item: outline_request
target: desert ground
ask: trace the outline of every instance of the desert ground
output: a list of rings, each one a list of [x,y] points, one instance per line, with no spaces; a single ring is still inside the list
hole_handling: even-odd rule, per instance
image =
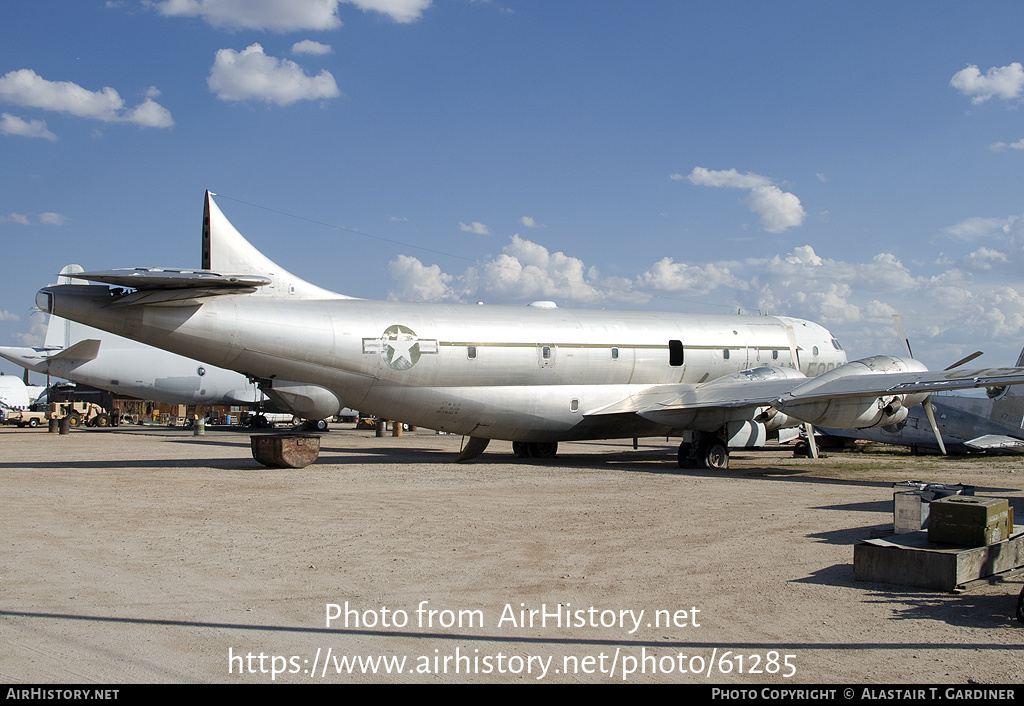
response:
[[[879,683],[914,684],[1019,684],[1024,682],[1023,625],[1013,618],[1020,577],[955,594],[853,580],[853,545],[892,524],[892,482],[912,480],[976,485],[978,494],[1007,497],[1024,518],[1024,460],[1020,457],[917,457],[901,452],[832,453],[818,460],[796,459],[785,449],[735,452],[728,471],[678,470],[674,443],[663,440],[563,443],[553,462],[515,458],[508,442],[494,442],[475,463],[454,464],[462,439],[422,430],[391,438],[340,426],[322,435],[320,459],[304,469],[268,469],[253,461],[248,432],[137,427],[52,434],[43,429],[0,428],[0,641],[0,681],[7,683],[623,683],[763,685]]]

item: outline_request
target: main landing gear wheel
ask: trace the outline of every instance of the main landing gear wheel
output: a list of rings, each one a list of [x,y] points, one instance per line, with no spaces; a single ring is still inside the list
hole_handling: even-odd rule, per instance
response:
[[[513,452],[520,458],[526,458],[549,459],[555,457],[557,452],[557,442],[512,442]]]
[[[1020,622],[1024,623],[1024,587],[1022,590],[1018,598],[1016,610],[1016,619]]]
[[[700,457],[705,468],[713,470],[724,470],[728,468],[729,462],[729,454],[728,449],[724,443],[718,439],[713,439],[702,445]]]
[[[696,444],[685,442],[680,443],[678,454],[678,466],[683,469],[704,468],[712,470],[724,470],[728,468],[729,460],[729,452],[727,446],[720,438],[710,438]]]
[[[678,467],[684,469],[692,469],[696,465],[693,458],[693,444],[686,442],[681,442],[678,451]]]

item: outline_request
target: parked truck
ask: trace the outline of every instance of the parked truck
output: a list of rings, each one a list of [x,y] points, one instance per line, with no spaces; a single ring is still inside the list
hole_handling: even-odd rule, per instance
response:
[[[47,405],[34,405],[27,410],[10,411],[5,420],[7,425],[15,424],[21,427],[35,427],[47,423],[52,419],[60,420],[68,417],[70,427],[75,427],[83,425],[105,427],[111,424],[110,416],[104,409],[95,403],[83,402],[57,402]]]

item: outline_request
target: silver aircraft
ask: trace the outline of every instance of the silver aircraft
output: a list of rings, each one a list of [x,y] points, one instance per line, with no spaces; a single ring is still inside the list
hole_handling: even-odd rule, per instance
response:
[[[562,440],[681,435],[679,466],[728,467],[729,449],[762,445],[769,431],[802,423],[859,428],[899,423],[914,404],[927,404],[928,393],[939,390],[1024,383],[1024,368],[929,372],[919,361],[882,355],[848,363],[840,343],[821,325],[791,317],[698,315],[691,314],[369,301],[329,292],[297,278],[262,256],[235,231],[207,192],[201,269],[136,268],[83,273],[79,277],[99,284],[49,286],[38,291],[36,303],[44,311],[251,376],[272,390],[278,379],[318,385],[333,391],[345,405],[382,417],[470,437],[458,459],[467,460],[481,454],[491,439],[511,440],[518,456],[551,457]]]

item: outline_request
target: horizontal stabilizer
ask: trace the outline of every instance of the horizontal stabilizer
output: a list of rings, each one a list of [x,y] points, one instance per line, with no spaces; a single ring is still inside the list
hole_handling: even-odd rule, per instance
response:
[[[1024,440],[1022,440],[1003,435],[991,435],[986,435],[964,442],[967,447],[978,450],[1005,450],[1020,453],[1024,453]]]
[[[84,361],[93,360],[98,356],[101,342],[95,339],[81,340],[68,348],[48,357],[49,360],[55,360],[59,359]]]
[[[221,288],[234,290],[245,289],[253,291],[257,288],[272,283],[270,278],[257,275],[235,274],[224,274],[210,270],[152,268],[122,268],[102,271],[78,273],[77,278],[116,286],[141,290],[190,289],[197,288]]]

